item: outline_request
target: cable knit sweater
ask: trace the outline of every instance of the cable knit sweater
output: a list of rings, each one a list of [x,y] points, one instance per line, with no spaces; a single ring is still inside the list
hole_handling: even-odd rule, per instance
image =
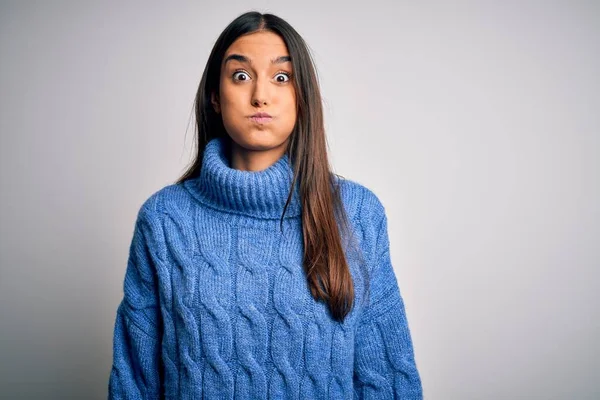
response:
[[[286,154],[265,170],[251,172],[231,168],[223,139],[217,137],[206,145],[201,174],[182,183],[166,186],[150,196],[139,209],[131,243],[124,281],[124,295],[117,311],[114,333],[113,363],[109,381],[109,399],[422,399],[422,389],[403,301],[391,262],[386,215],[383,205],[372,191],[354,181],[336,177],[359,252],[346,251],[355,290],[355,304],[343,323],[333,320],[326,304],[311,297],[302,265],[303,249],[299,199],[297,187],[280,231],[280,219],[292,180],[291,162]]]

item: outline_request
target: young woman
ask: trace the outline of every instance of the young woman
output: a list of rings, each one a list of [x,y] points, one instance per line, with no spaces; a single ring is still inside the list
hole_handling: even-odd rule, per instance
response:
[[[321,98],[313,63],[303,39],[288,23],[274,15],[249,12],[235,19],[217,39],[200,82],[195,103],[197,123],[197,157],[180,180],[152,194],[139,209],[124,281],[124,296],[117,311],[114,335],[114,358],[109,383],[110,399],[422,399],[422,389],[406,315],[390,256],[386,214],[377,196],[364,186],[329,172]]]

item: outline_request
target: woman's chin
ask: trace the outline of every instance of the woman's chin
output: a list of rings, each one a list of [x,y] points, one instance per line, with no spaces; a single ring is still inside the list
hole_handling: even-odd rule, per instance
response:
[[[247,151],[266,151],[276,149],[286,144],[287,138],[281,138],[267,131],[262,130],[260,131],[253,130],[251,131],[236,137],[230,135],[232,139],[238,146]]]

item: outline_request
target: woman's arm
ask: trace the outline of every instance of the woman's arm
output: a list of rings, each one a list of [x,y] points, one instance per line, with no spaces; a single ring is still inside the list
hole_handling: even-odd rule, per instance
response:
[[[162,391],[160,358],[161,328],[156,274],[149,248],[150,227],[152,222],[152,212],[145,203],[138,213],[131,244],[124,282],[124,296],[118,308],[115,323],[113,344],[113,362],[109,380],[109,399],[159,399]]]
[[[371,240],[374,250],[371,256],[370,277],[368,301],[358,323],[355,342],[355,382],[358,399],[396,399],[419,400],[423,398],[421,379],[415,361],[411,336],[403,302],[395,272],[391,264],[387,220],[383,206],[374,194],[370,193],[371,204],[364,223],[372,225],[371,231],[366,231],[366,240],[369,241],[369,235],[375,239]]]

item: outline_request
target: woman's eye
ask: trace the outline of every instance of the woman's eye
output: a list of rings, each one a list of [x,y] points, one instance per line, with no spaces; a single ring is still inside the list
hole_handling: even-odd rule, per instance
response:
[[[289,74],[285,73],[278,73],[275,78],[278,83],[281,83],[289,81],[290,77]]]
[[[239,81],[244,81],[249,79],[249,78],[248,74],[242,71],[238,71],[233,74],[233,79]]]

